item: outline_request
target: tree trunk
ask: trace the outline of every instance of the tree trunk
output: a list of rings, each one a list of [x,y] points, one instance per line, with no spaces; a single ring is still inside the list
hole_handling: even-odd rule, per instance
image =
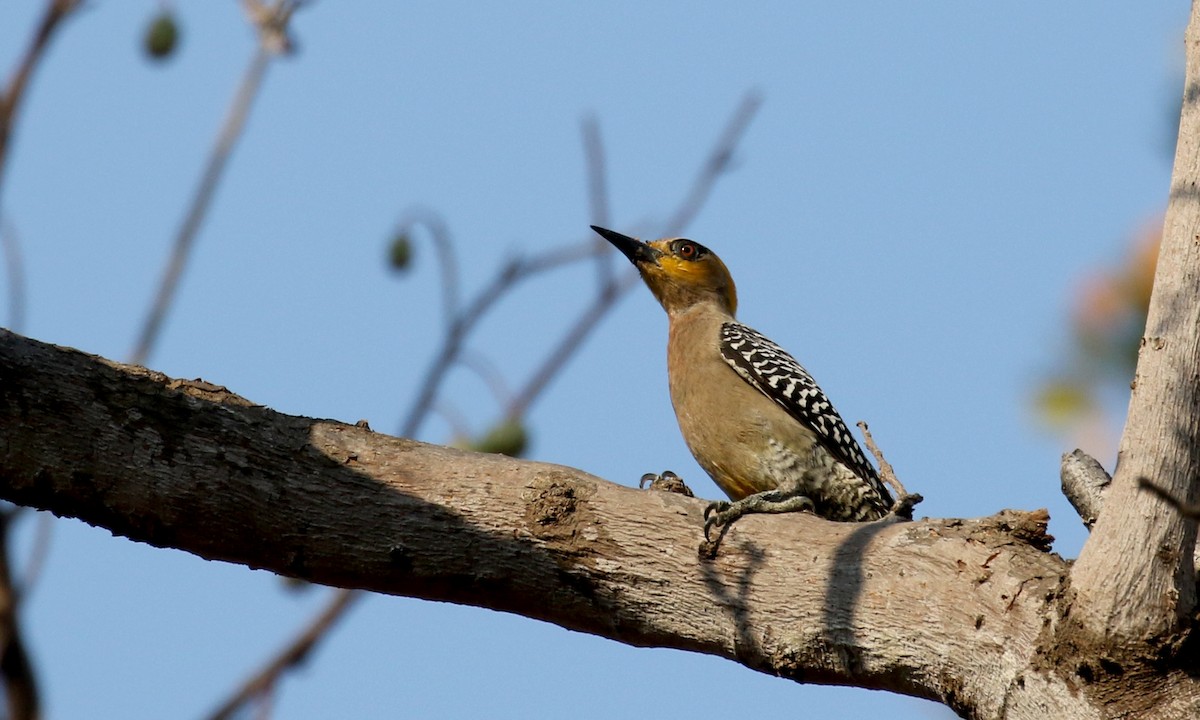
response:
[[[1071,574],[1074,610],[1071,619],[1081,633],[1118,656],[1129,646],[1135,653],[1147,644],[1167,646],[1164,652],[1173,652],[1196,611],[1196,580],[1193,559],[1197,523],[1138,487],[1139,478],[1147,478],[1176,498],[1194,502],[1200,461],[1200,195],[1200,23],[1195,5],[1186,35],[1187,63],[1183,106],[1170,195],[1146,327],[1143,334],[1126,423],[1118,455],[1118,465],[1101,514]]]

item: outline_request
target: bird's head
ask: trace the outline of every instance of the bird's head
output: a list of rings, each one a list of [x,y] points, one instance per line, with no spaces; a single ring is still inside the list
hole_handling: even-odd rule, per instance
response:
[[[591,226],[595,231],[622,252],[637,268],[646,284],[669,315],[703,303],[714,303],[732,316],[736,312],[737,302],[736,289],[728,269],[715,253],[697,242],[683,238],[670,238],[645,242],[601,227]]]

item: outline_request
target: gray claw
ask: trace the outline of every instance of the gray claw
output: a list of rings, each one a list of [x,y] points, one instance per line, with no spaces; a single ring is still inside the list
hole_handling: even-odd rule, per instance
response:
[[[677,474],[666,469],[661,474],[649,473],[644,474],[639,483],[639,487],[654,490],[679,494],[689,497],[695,497],[692,492]]]
[[[727,501],[715,501],[710,503],[705,507],[703,515],[704,519],[704,534],[705,540],[711,542],[710,533],[712,528],[725,525],[731,518],[726,516],[733,504]]]

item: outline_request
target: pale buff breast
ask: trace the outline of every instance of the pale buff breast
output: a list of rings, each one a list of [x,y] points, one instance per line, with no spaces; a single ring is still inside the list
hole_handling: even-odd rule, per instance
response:
[[[671,397],[682,434],[697,461],[727,495],[735,500],[754,493],[781,487],[790,480],[780,463],[779,447],[767,448],[766,437],[783,443],[786,453],[802,465],[812,449],[811,437],[799,432],[798,424],[772,401],[739,377],[723,358],[719,348],[721,324],[733,318],[709,306],[699,306],[672,317],[668,346]]]

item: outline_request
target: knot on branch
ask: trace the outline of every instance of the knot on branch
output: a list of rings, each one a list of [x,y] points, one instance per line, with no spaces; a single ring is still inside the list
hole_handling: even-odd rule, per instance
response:
[[[530,504],[527,516],[538,525],[547,525],[560,523],[569,519],[576,509],[577,499],[574,486],[552,482],[542,489]]]
[[[1017,541],[1044,552],[1050,552],[1054,539],[1047,531],[1049,519],[1049,512],[1045,508],[1032,511],[1024,511],[1007,509],[983,520],[971,537],[992,544],[1005,544],[1005,542]]]
[[[579,533],[579,527],[589,522],[586,501],[593,493],[595,489],[566,476],[552,473],[534,480],[526,496],[525,527],[534,536],[543,541],[554,540],[574,542]]]

